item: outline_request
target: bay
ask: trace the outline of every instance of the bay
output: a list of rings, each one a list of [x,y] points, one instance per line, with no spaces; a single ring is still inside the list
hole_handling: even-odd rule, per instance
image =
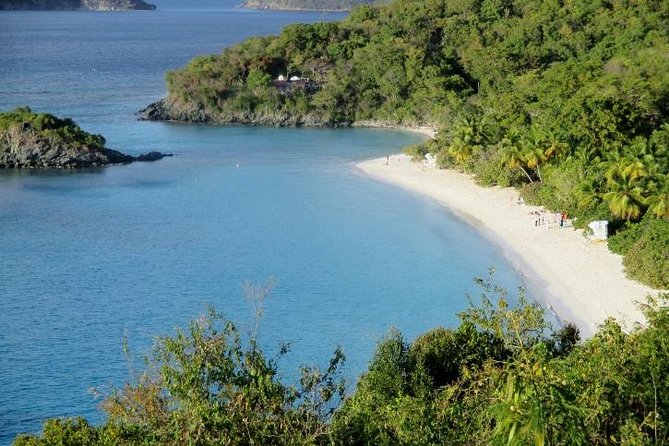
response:
[[[241,10],[231,1],[162,0],[155,12],[0,12],[0,110],[27,105],[37,111],[72,117],[86,130],[106,135],[110,147],[133,154],[156,150],[176,154],[161,161],[82,171],[0,171],[0,444],[9,444],[18,432],[37,432],[46,417],[81,415],[97,423],[103,420],[88,389],[122,384],[142,363],[129,364],[121,349],[125,338],[137,356],[147,351],[156,335],[166,335],[203,313],[209,303],[239,323],[243,331],[250,329],[254,313],[244,298],[244,283],[274,282],[259,332],[262,345],[271,353],[282,340],[290,342],[293,349],[281,366],[288,380],[299,364],[325,365],[336,345],[342,345],[348,357],[345,372],[352,386],[371,358],[375,343],[393,325],[411,339],[433,327],[457,324],[456,313],[467,307],[466,293],[478,293],[471,279],[497,267],[496,280],[510,291],[523,282],[499,251],[437,203],[370,180],[353,169],[355,161],[390,154],[422,139],[420,135],[394,130],[346,129],[287,129],[209,126],[135,121],[134,112],[165,94],[164,71],[180,67],[195,55],[216,52],[251,35],[276,33],[287,23],[338,19],[341,14]]]

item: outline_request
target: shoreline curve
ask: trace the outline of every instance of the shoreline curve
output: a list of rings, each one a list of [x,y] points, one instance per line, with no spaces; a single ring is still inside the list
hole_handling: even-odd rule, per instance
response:
[[[627,331],[645,320],[638,304],[645,302],[648,295],[656,295],[661,292],[627,278],[623,272],[622,257],[609,251],[605,242],[593,242],[583,236],[583,231],[570,227],[560,228],[553,213],[544,213],[547,224],[534,227],[535,213],[544,210],[540,207],[517,203],[518,193],[514,188],[484,187],[475,184],[471,176],[451,170],[441,170],[423,163],[415,162],[407,155],[394,155],[387,157],[358,162],[355,167],[371,178],[432,198],[476,229],[493,244],[499,247],[512,265],[522,276],[526,284],[527,296],[552,312],[562,321],[575,323],[584,339],[591,336],[608,317],[616,318]]]

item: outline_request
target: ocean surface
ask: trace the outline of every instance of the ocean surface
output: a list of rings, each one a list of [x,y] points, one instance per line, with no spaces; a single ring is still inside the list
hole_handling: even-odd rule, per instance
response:
[[[82,171],[0,171],[0,444],[9,444],[18,432],[38,432],[45,418],[82,415],[97,423],[104,420],[88,388],[121,385],[139,365],[128,363],[121,346],[126,338],[136,358],[147,352],[156,335],[167,335],[202,314],[210,303],[247,330],[253,321],[253,310],[244,297],[244,284],[274,282],[260,326],[260,343],[270,353],[283,341],[291,342],[292,350],[282,363],[282,372],[289,381],[300,364],[325,365],[335,347],[341,344],[347,355],[345,373],[352,387],[372,356],[375,344],[390,327],[398,327],[409,341],[432,327],[457,325],[456,313],[468,307],[466,294],[478,295],[472,277],[486,275],[489,267],[496,267],[496,281],[513,293],[522,280],[497,249],[435,202],[371,180],[354,169],[355,161],[394,153],[424,137],[403,131],[358,129],[341,130],[226,127],[136,121],[134,112],[165,94],[164,72],[184,65],[192,56],[216,52],[251,35],[276,33],[287,23],[338,19],[344,15],[241,10],[230,0],[156,0],[156,12],[0,12],[0,111],[27,104],[36,111],[71,117],[87,131],[104,134],[110,147],[133,155],[155,150],[176,154],[160,161]]]

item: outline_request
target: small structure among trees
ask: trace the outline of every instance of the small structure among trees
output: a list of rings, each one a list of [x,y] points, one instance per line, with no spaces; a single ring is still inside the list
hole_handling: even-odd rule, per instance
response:
[[[271,84],[280,91],[285,94],[286,93],[291,92],[296,89],[300,89],[309,92],[313,92],[318,89],[318,85],[310,79],[294,75],[289,78],[280,74],[276,79],[271,81]]]

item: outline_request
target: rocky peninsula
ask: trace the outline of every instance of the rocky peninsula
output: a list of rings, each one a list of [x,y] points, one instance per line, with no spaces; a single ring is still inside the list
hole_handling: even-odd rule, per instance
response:
[[[0,114],[0,168],[77,168],[98,167],[113,164],[126,164],[137,161],[154,161],[170,155],[157,152],[151,152],[137,156],[128,155],[104,146],[106,142],[104,137],[83,131],[69,118],[61,119],[49,114],[37,114],[25,107]]]
[[[193,106],[183,103],[169,96],[150,104],[136,113],[139,120],[154,121],[170,121],[192,123],[199,123],[258,126],[283,127],[348,127],[352,123],[344,121],[335,121],[324,117],[317,113],[298,113],[285,109],[262,111],[239,110],[229,109],[213,113],[206,108]]]
[[[64,11],[74,10],[111,11],[136,10],[155,10],[157,6],[147,3],[142,0],[0,0],[0,10],[66,10]]]

